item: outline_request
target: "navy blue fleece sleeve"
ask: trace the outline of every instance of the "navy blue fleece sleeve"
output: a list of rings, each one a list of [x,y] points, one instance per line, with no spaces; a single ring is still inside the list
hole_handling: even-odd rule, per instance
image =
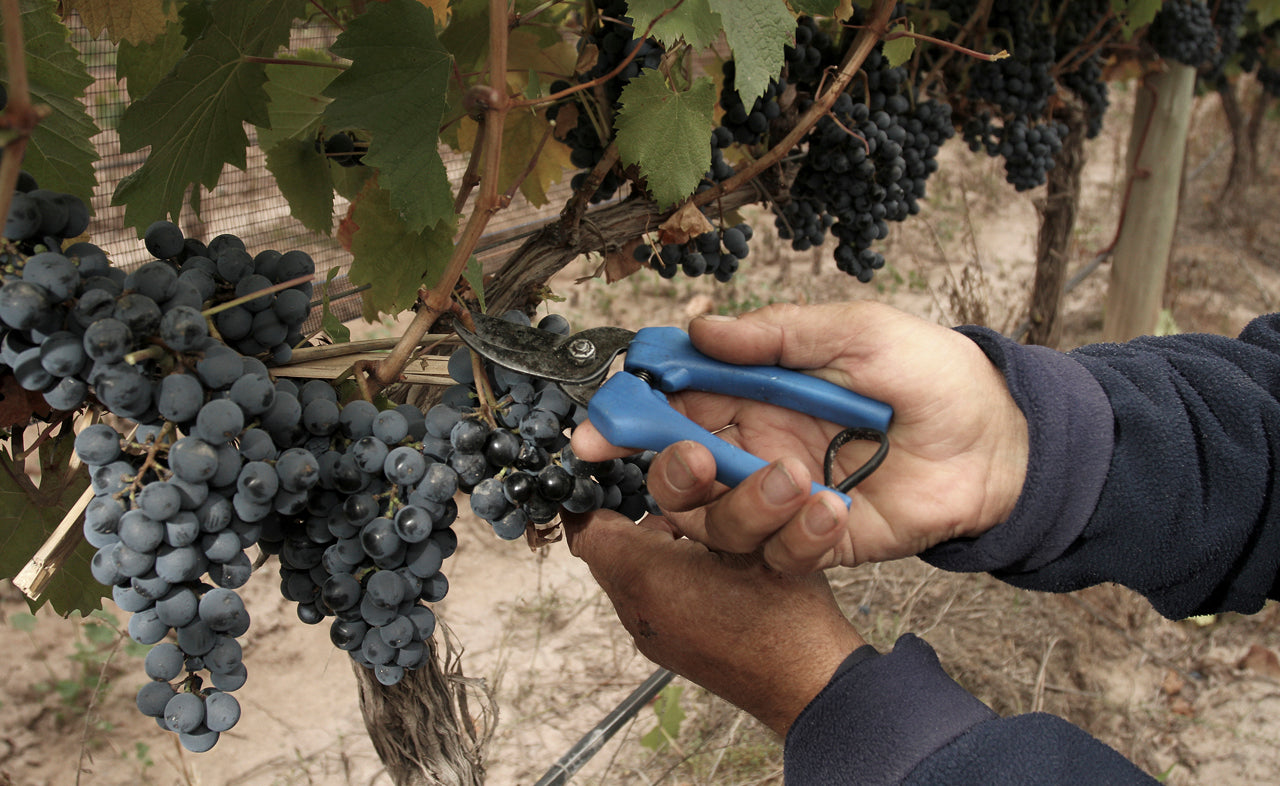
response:
[[[1280,314],[1253,321],[1238,339],[1202,334],[1140,339],[1123,344],[1098,344],[1046,359],[1042,350],[1019,346],[984,330],[966,330],[1004,372],[1014,396],[1032,423],[1044,422],[1046,400],[1067,411],[1047,417],[1090,423],[1088,431],[1098,430],[1098,399],[1083,380],[1034,382],[1038,365],[1076,364],[1104,394],[1110,413],[1108,459],[1080,444],[1077,436],[1067,435],[1062,445],[1037,445],[1034,424],[1026,490],[1009,520],[976,539],[947,542],[922,556],[950,570],[988,571],[1016,586],[1049,591],[1067,591],[1111,580],[1143,593],[1161,613],[1172,618],[1218,611],[1254,612],[1280,592],[1280,503],[1276,457],[1280,447]]]
[[[909,634],[900,638],[892,652],[868,657],[860,651],[852,656],[853,665],[842,668],[793,723],[785,741],[784,778],[790,786],[858,784],[934,784],[950,786],[1006,784],[1151,784],[1156,782],[1111,748],[1058,717],[1039,713],[1003,719],[946,675],[933,651],[923,640]]]
[[[1094,345],[1066,354],[1019,345],[983,328],[962,328],[1003,372],[1012,395],[1028,418],[1030,447],[1027,481],[1010,519],[980,537],[942,543],[921,556],[950,570],[987,571],[1019,587],[1062,592],[1106,581],[1119,582],[1145,595],[1162,614],[1174,617],[1219,610],[1255,611],[1280,593],[1280,506],[1276,459],[1280,445],[1280,314],[1254,320],[1238,339],[1201,335],[1141,339],[1121,345]],[[896,783],[931,784],[1050,784],[1155,782],[1114,751],[1062,719],[1038,713],[1001,719],[947,676],[925,642],[907,635],[887,655],[861,656],[841,670],[795,721],[786,740],[786,779],[789,784]]]

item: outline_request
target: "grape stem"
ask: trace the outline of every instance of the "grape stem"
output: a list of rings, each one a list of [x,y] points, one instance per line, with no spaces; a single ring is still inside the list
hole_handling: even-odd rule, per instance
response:
[[[163,356],[166,350],[164,346],[155,343],[154,345],[126,354],[123,359],[128,365],[135,365],[149,359],[153,360],[158,359]]]
[[[484,113],[486,127],[482,144],[471,156],[481,155],[483,167],[479,191],[472,211],[461,234],[457,239],[449,261],[438,282],[428,291],[419,293],[419,306],[414,319],[388,357],[376,364],[358,363],[356,377],[364,394],[370,394],[370,379],[380,387],[388,385],[398,379],[421,339],[440,316],[455,308],[452,294],[490,219],[503,205],[498,190],[505,119],[513,103],[509,98],[505,81],[508,59],[509,12],[505,0],[489,0],[489,92],[480,108]]]
[[[1009,51],[1002,49],[995,53],[985,53],[962,46],[953,42],[946,41],[926,34],[917,33],[905,29],[895,31],[886,35],[883,40],[887,42],[901,38],[907,38],[927,42],[968,56],[983,61],[992,62],[1009,58]]]
[[[511,108],[525,108],[554,103],[575,93],[584,91],[609,82],[624,70],[634,59],[639,51],[640,47],[636,45],[614,68],[607,73],[595,79],[574,85],[550,95],[533,99],[518,99],[511,102]],[[684,0],[678,0],[674,4],[655,17],[642,34],[635,39],[641,41],[648,37],[655,25],[664,18],[675,11],[683,5]]]
[[[248,302],[265,295],[276,293],[313,280],[315,274],[308,274],[247,294],[243,296],[217,305],[203,311],[202,315],[207,319],[217,314]]]
[[[145,484],[140,482],[150,469],[156,469],[158,474],[164,477],[169,476],[169,471],[156,466],[156,458],[163,444],[167,449],[168,444],[165,438],[172,434],[175,428],[173,423],[166,421],[153,441],[149,444],[145,458],[130,486],[116,495],[117,499],[126,496],[131,497],[140,491],[140,487]]]
[[[562,225],[566,230],[576,229],[580,223],[590,203],[590,199],[619,158],[619,151],[615,142],[611,142],[604,152],[603,156],[587,176],[582,185],[574,194],[564,209]]]
[[[885,32],[895,4],[887,0],[875,0],[869,15],[869,22],[860,29],[854,43],[847,52],[836,76],[826,90],[816,97],[812,106],[802,115],[789,133],[767,152],[728,179],[693,197],[692,203],[699,207],[709,204],[725,194],[734,191],[780,161],[793,149],[822,117],[828,114],[836,100],[859,70],[870,52]]]
[[[310,4],[326,17],[340,30],[345,31],[345,27],[336,16],[330,10],[325,8],[318,0],[310,0]]]

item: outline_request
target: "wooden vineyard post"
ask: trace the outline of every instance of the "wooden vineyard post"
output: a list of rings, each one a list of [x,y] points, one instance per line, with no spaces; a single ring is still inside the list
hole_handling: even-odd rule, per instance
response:
[[[1150,72],[1144,80],[1137,97],[1127,159],[1128,187],[1121,215],[1121,225],[1113,254],[1103,333],[1106,341],[1123,341],[1155,331],[1162,305],[1164,285],[1177,217],[1181,176],[1196,75],[1194,67],[1166,61],[1160,70]]]

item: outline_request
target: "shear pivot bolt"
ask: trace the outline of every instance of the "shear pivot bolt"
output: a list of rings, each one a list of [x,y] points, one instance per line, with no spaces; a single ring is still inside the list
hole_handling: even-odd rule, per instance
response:
[[[584,362],[593,358],[596,352],[594,344],[590,341],[583,338],[572,340],[568,346],[568,352],[570,357],[576,361],[580,362]]]

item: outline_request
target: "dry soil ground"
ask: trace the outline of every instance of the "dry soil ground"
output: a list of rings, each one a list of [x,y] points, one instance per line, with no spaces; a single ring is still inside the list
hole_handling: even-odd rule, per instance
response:
[[[985,576],[949,575],[911,560],[830,573],[847,611],[875,645],[888,646],[905,630],[929,639],[954,677],[1002,713],[1043,710],[1062,714],[1173,784],[1249,784],[1280,781],[1280,609],[1273,605],[1257,615],[1174,622],[1161,619],[1143,600],[1112,586],[1059,597],[1020,592]],[[7,583],[0,593],[0,784],[184,784],[206,786],[389,783],[364,731],[348,659],[329,644],[325,629],[303,626],[276,590],[272,563],[244,591],[255,621],[244,642],[251,680],[241,692],[244,720],[208,754],[191,755],[133,709],[132,694],[141,680],[141,659],[121,648],[89,641],[80,622],[40,612],[31,631],[22,631],[24,603]],[[894,231],[885,248],[891,265],[867,287],[835,271],[823,251],[795,255],[763,230],[742,273],[731,285],[660,279],[646,272],[612,286],[575,280],[595,267],[586,259],[553,282],[565,301],[552,305],[578,325],[679,325],[702,311],[737,312],[775,301],[812,302],[874,297],[944,324],[978,320],[1010,332],[1023,320],[1030,284],[1039,192],[1016,196],[994,162],[972,157],[957,145],[930,186],[932,200],[922,215]],[[446,567],[453,589],[438,610],[463,648],[462,667],[486,686],[498,711],[488,762],[491,784],[530,783],[653,669],[634,649],[585,569],[559,545],[538,553],[494,539],[479,522],[465,517],[458,524],[461,546]],[[1172,322],[1180,329],[1234,334],[1254,314],[1275,309],[1280,295],[1280,233],[1275,220],[1280,194],[1280,156],[1272,124],[1261,181],[1244,204],[1222,207],[1215,199],[1229,154],[1215,101],[1206,99],[1197,109],[1184,208],[1169,283]],[[680,702],[688,716],[672,743],[656,753],[639,742],[657,723],[647,708],[591,761],[575,782],[586,784],[780,784],[780,748],[755,721],[686,684]],[[1103,137],[1091,143],[1074,259],[1077,267],[1108,242],[1114,229],[1126,125],[1118,110]],[[1095,340],[1100,329],[1106,267],[1068,296],[1064,348]],[[101,676],[106,686],[93,702],[73,686]],[[111,654],[107,666],[76,655],[86,649]],[[70,697],[66,702],[48,687],[60,681]],[[116,622],[126,616],[107,604]]]

